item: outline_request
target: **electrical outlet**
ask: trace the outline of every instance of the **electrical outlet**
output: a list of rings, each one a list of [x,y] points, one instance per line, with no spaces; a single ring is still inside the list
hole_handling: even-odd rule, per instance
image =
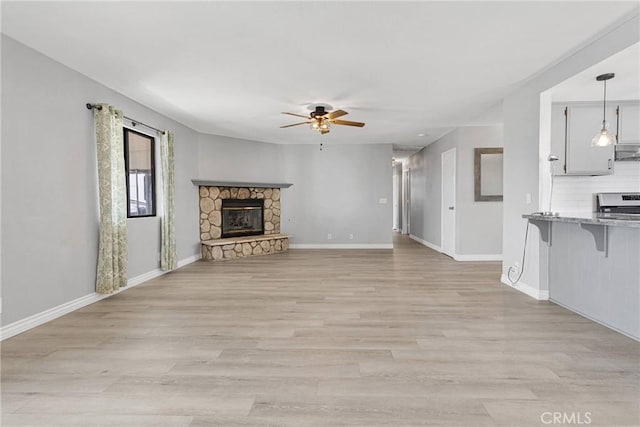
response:
[[[328,240],[332,240],[333,236],[332,238],[332,233],[328,233],[327,238]]]
[[[353,236],[354,238],[353,234],[349,234],[349,240],[353,240]]]
[[[518,273],[520,270],[520,264],[519,262],[515,262],[513,265],[514,270]]]

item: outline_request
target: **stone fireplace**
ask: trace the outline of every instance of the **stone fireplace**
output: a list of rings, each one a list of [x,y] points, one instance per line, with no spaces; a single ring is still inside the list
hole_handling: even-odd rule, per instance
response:
[[[200,194],[200,227],[201,241],[222,238],[222,211],[223,201],[232,200],[242,201],[243,200],[249,200],[262,201],[263,207],[263,235],[276,234],[280,233],[280,188],[260,188],[250,187],[246,188],[214,186],[200,186],[199,190]]]
[[[199,187],[200,225],[200,235],[203,260],[220,260],[281,252],[288,249],[288,236],[280,234],[280,203],[281,189],[274,187],[205,185],[209,182],[193,180]],[[287,187],[291,184],[282,184]]]

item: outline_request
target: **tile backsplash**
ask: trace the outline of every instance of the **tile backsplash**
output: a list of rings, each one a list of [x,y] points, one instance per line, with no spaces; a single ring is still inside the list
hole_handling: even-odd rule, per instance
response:
[[[614,175],[600,176],[555,176],[552,203],[552,209],[562,214],[594,212],[596,208],[595,193],[606,192],[640,192],[640,162],[632,161],[628,162],[615,162]]]

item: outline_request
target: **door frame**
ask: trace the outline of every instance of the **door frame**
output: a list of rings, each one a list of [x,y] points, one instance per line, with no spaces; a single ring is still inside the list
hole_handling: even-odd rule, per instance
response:
[[[397,231],[401,230],[400,207],[402,198],[399,189],[399,182],[401,179],[396,172],[396,168],[394,168],[392,178],[392,206],[393,210],[392,217],[392,230]]]
[[[401,202],[402,208],[402,221],[401,234],[407,235],[410,234],[410,169],[403,164],[402,177],[402,198]]]
[[[441,194],[441,235],[440,248],[442,252],[452,257],[455,257],[456,247],[457,216],[456,204],[457,182],[457,152],[456,148],[452,148],[441,153],[441,186],[440,190]],[[446,211],[449,207],[445,207],[444,198],[444,178],[445,170],[444,166],[445,154],[449,153],[453,152],[453,195],[452,195],[454,203],[453,218],[454,223],[452,240],[453,238],[453,253],[445,252],[444,243],[444,239],[445,235],[444,230],[444,219]]]

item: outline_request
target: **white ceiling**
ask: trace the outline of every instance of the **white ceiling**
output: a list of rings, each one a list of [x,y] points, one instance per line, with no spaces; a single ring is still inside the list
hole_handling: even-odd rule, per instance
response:
[[[607,82],[607,100],[640,100],[640,44],[636,44],[610,57],[557,85],[550,90],[553,102],[588,101],[602,101],[603,95],[603,83],[596,81],[596,76],[611,72],[615,73],[615,78]]]
[[[567,54],[638,6],[634,2],[234,2],[2,2],[2,32],[162,113],[203,132],[277,143],[318,143],[319,135],[304,126],[281,130],[278,126],[296,122],[279,113],[283,111],[306,113],[306,105],[321,101],[350,112],[344,119],[367,122],[365,128],[335,127],[324,139],[333,143],[390,143],[415,146],[426,145],[455,126],[463,125],[496,102],[517,84]]]

